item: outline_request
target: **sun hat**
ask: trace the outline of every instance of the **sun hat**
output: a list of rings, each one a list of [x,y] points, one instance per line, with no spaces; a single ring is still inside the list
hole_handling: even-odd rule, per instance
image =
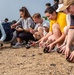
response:
[[[60,8],[63,7],[63,4],[59,4],[58,6],[58,10],[57,8],[56,12],[60,12]]]
[[[63,3],[63,7],[60,8],[60,11],[62,11],[66,9],[72,4],[74,3],[74,0],[64,0]]]

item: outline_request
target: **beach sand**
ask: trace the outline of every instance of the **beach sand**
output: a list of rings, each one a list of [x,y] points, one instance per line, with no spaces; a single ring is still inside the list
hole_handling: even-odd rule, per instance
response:
[[[33,48],[33,47],[29,49],[27,49],[24,47],[17,49],[13,49],[8,46],[10,45],[4,45],[4,47],[2,48],[0,48],[0,75],[74,75],[74,63],[70,63],[65,60],[65,56],[61,54],[59,54],[56,52],[49,53],[45,54],[43,53],[43,49],[37,48],[39,47]]]

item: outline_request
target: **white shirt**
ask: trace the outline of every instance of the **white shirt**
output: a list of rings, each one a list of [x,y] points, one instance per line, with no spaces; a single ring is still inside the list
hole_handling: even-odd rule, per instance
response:
[[[23,30],[24,29],[29,29],[33,24],[34,26],[34,22],[33,21],[30,17],[26,19],[20,18],[20,19],[17,23],[17,24],[22,25]]]
[[[43,31],[44,29],[43,33],[44,37],[47,33],[45,30],[45,27],[49,28],[50,26],[49,25],[49,21],[45,20],[43,20],[42,24],[36,24],[35,30],[38,30],[39,27],[43,27]]]
[[[38,23],[37,25],[36,23],[35,30],[38,30],[38,27],[44,27],[42,28],[46,27],[49,28],[50,26],[49,25],[49,21],[45,20],[43,20],[42,24]]]

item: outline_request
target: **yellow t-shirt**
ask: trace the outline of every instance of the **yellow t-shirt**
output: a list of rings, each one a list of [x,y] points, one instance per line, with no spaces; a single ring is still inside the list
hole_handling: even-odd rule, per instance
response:
[[[60,29],[62,33],[64,32],[64,28],[67,24],[66,19],[66,14],[62,13],[63,12],[58,12],[57,15],[57,19],[55,20],[50,20],[50,30],[48,31],[52,31],[52,25],[56,23],[60,26]]]

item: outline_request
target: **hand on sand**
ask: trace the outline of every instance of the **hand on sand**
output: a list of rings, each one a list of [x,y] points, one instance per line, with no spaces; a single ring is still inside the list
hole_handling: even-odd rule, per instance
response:
[[[39,44],[39,45],[42,49],[44,42],[42,39]]]
[[[47,47],[49,45],[49,41],[48,40],[43,44]]]
[[[68,48],[66,48],[65,53],[65,57],[67,58],[68,57],[70,53],[70,49]]]
[[[49,51],[47,52],[49,52],[53,49],[55,45],[52,43],[46,47],[49,47]]]
[[[59,52],[62,52],[60,53],[65,54],[66,46],[67,45],[61,47]]]
[[[70,55],[69,57],[71,62],[72,61],[74,64],[74,50]]]

